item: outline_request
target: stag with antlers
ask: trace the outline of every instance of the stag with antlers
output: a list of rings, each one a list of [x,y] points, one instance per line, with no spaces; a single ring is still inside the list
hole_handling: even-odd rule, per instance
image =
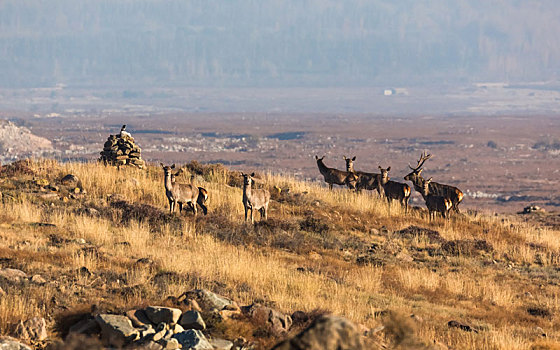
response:
[[[463,192],[456,187],[435,182],[429,182],[429,193],[430,193],[436,196],[441,196],[450,200],[452,204],[452,210],[459,213],[459,209],[458,206],[464,197]],[[423,170],[422,167],[426,160],[430,159],[432,155],[425,152],[421,154],[416,167],[408,166],[412,171],[403,178],[406,180],[412,182],[415,189],[418,193],[423,193],[424,183],[425,181],[421,174]]]

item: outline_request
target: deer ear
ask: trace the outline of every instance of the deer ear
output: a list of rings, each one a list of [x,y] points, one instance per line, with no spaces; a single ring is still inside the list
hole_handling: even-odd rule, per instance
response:
[[[432,177],[430,177],[427,181],[427,183],[430,183],[432,181]]]
[[[316,154],[315,156],[315,159],[318,160],[319,160],[319,158]]]
[[[343,154],[343,159],[345,160],[349,159],[344,155]]]
[[[352,159],[352,161],[355,161],[356,160],[356,156],[355,155]]]
[[[254,177],[255,175],[254,171],[251,175],[251,177]]]
[[[172,164],[171,167],[171,169],[174,169],[175,168],[175,164]]]
[[[378,166],[379,169],[382,170],[381,166]]]
[[[164,168],[164,164],[162,163],[160,163],[160,165],[163,169]]]
[[[387,171],[390,171],[391,169],[390,165],[387,169]]]

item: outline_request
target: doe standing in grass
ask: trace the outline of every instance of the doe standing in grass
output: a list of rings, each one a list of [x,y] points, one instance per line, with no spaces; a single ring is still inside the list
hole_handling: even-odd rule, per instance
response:
[[[164,184],[170,208],[170,213],[174,212],[176,204],[179,203],[180,212],[182,212],[183,205],[188,204],[192,209],[196,217],[197,211],[197,203],[199,195],[199,188],[191,184],[186,184],[174,183],[173,178],[181,173],[181,169],[174,174],[172,173],[175,168],[175,163],[170,166],[165,166],[162,162],[160,164],[164,171]],[[202,210],[206,213],[205,206]]]
[[[254,219],[253,212],[254,209],[259,210],[262,219],[267,220],[267,215],[270,198],[270,194],[268,190],[264,189],[252,189],[252,183],[255,183],[252,177],[256,174],[247,174],[241,173],[244,179],[243,188],[243,202],[245,213],[245,222],[248,218],[248,211],[250,210],[251,223],[254,223]]]

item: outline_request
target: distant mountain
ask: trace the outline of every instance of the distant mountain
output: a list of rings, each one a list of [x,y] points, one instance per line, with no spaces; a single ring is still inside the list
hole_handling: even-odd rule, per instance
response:
[[[31,87],[64,84],[71,86],[323,86],[349,86],[398,84],[417,85],[440,83],[458,84],[475,81],[501,81],[520,82],[557,79],[560,71],[560,20],[560,3],[554,0],[529,1],[513,0],[401,0],[397,1],[367,0],[272,0],[268,1],[246,0],[219,1],[215,0],[168,1],[152,0],[26,0],[2,0],[0,4],[0,87]]]

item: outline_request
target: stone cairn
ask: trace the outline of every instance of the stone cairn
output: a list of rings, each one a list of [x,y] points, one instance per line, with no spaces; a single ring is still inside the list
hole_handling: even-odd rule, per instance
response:
[[[103,151],[100,152],[101,156],[99,161],[104,163],[106,165],[112,165],[117,166],[130,165],[135,166],[141,169],[145,167],[145,161],[141,159],[141,149],[135,144],[134,139],[131,134],[125,131],[126,125],[123,125],[120,133],[116,135],[110,135],[104,145]]]

